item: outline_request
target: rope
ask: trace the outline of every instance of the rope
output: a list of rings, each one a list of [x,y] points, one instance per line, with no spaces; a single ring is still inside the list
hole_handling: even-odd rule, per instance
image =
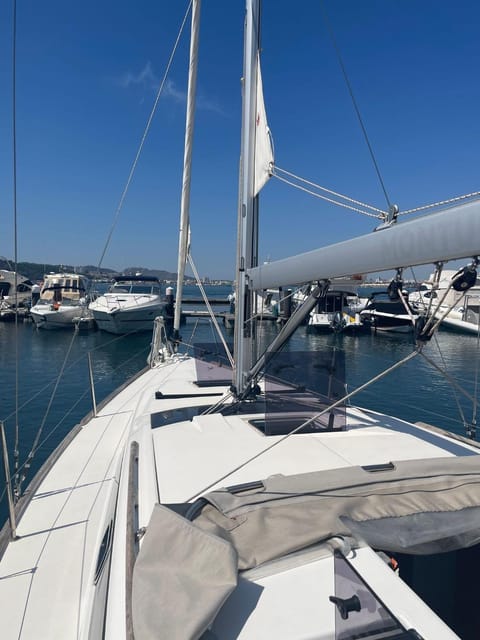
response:
[[[275,165],[272,170],[271,176],[293,187],[323,200],[369,217],[382,219],[386,218],[388,214],[383,210],[363,202],[339,193],[310,181],[292,173]],[[461,201],[480,198],[480,191],[476,191],[470,193],[458,196],[433,203],[398,212],[398,216],[410,215],[415,213],[456,203]],[[361,209],[347,204],[321,194],[288,180],[280,174],[284,174],[299,182],[336,197],[363,208]],[[370,212],[375,212],[376,214]]]
[[[460,393],[461,393],[469,400],[473,403],[474,401],[474,397],[464,389],[454,380],[452,376],[445,371],[440,368],[437,364],[422,352],[421,354],[427,362],[428,362],[448,380],[453,386],[457,388]]]
[[[369,217],[377,218],[383,219],[383,216],[378,215],[370,213],[344,203],[339,202],[331,198],[322,195],[315,192],[311,190],[296,184],[284,178],[273,172],[272,176],[285,183],[295,188],[314,196],[318,198],[334,204]]]
[[[273,169],[278,171],[295,179],[299,181],[314,187],[325,192],[353,203],[376,212],[382,216],[386,215],[386,212],[380,209],[344,195],[314,183],[292,173],[275,165]]]
[[[480,191],[476,191],[471,193],[455,197],[434,203],[421,206],[398,212],[399,216],[403,215],[407,215],[415,213],[429,209],[451,204],[467,199],[471,199],[480,197]]]

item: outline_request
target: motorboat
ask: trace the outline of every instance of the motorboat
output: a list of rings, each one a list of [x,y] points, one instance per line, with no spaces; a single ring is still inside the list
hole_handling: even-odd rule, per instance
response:
[[[396,332],[412,332],[419,316],[409,303],[408,298],[408,294],[405,290],[403,299],[397,297],[393,299],[389,296],[387,292],[379,292],[373,293],[362,311],[360,311],[360,317],[364,325],[375,332],[379,331]]]
[[[460,274],[456,270],[443,270],[439,278],[435,279],[435,274],[431,274],[428,280],[420,286],[418,290],[410,294],[410,302],[415,309],[435,318],[435,321],[439,321],[443,327],[466,333],[478,334],[480,326],[480,279],[470,282],[468,287],[455,287],[455,279]]]
[[[14,271],[0,269],[0,300],[3,310],[14,309],[18,307],[30,306],[32,295],[33,282],[24,276]]]
[[[87,322],[91,317],[88,311],[88,294],[90,283],[88,278],[82,274],[60,272],[45,275],[39,299],[35,305],[31,307],[30,312],[31,317],[36,327],[43,330],[50,330],[72,328],[81,323]]]
[[[329,285],[325,295],[321,297],[309,316],[307,324],[307,331],[311,332],[334,331],[354,332],[362,329],[363,325],[360,313],[367,301],[359,297],[358,288],[362,285],[363,279],[360,275],[352,278],[335,279]]]
[[[96,322],[99,329],[115,334],[121,334],[153,330],[153,322],[156,316],[162,315],[165,310],[165,301],[162,296],[161,287],[158,278],[152,276],[138,275],[115,276],[113,284],[108,291],[90,303],[89,308]]]

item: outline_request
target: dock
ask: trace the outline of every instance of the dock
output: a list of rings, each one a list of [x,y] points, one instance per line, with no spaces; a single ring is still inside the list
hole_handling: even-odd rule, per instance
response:
[[[181,320],[182,324],[186,322],[187,318],[200,319],[210,319],[210,313],[206,310],[192,310],[190,311],[182,311],[181,316]],[[222,312],[214,312],[215,317],[221,320],[225,328],[230,329],[234,327],[234,321],[235,315],[230,312],[220,311]],[[282,325],[287,319],[281,315],[279,316],[267,315],[262,315],[255,318],[258,320],[270,322],[275,322]]]

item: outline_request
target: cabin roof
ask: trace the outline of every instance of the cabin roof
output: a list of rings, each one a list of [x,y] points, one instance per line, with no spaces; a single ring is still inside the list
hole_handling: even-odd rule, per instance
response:
[[[117,283],[122,282],[154,282],[159,283],[159,278],[152,276],[147,276],[139,275],[141,276],[134,275],[136,276],[117,276],[112,279]]]

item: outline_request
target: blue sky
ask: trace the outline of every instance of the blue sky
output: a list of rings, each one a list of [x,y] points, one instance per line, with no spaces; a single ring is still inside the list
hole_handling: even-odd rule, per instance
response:
[[[54,0],[19,0],[17,10],[17,192],[19,261],[97,265],[187,4],[186,0],[127,2],[123,0],[84,0],[81,4]],[[474,1],[392,0],[325,0],[325,6],[391,202],[405,209],[480,189],[478,174],[480,41],[478,33],[480,10]],[[327,187],[384,209],[385,200],[365,143],[321,12],[321,3],[313,0],[297,3],[280,0],[263,1],[262,64],[265,100],[278,166]],[[241,99],[243,0],[203,0],[197,114],[194,146],[191,215],[193,257],[201,276],[232,278],[234,271]],[[140,266],[176,271],[189,29],[181,42],[149,136],[103,263],[108,268]],[[326,204],[272,179],[261,194],[261,260],[276,259],[371,231],[373,220]],[[12,202],[11,3],[2,3],[0,10],[0,140],[0,256],[13,257]]]

